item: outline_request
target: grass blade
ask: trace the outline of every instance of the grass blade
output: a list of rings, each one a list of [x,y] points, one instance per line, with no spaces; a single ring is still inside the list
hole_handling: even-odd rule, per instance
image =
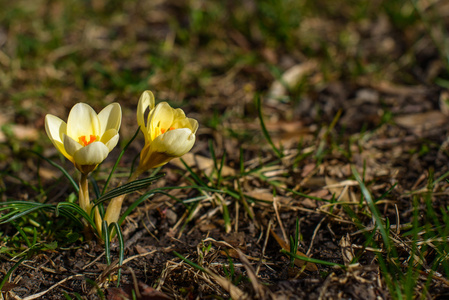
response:
[[[376,223],[375,225],[379,230],[383,239],[385,245],[388,250],[391,250],[391,245],[389,235],[385,226],[385,224],[381,217],[378,209],[372,198],[371,194],[364,183],[355,167],[351,165],[351,170],[361,189],[363,195],[373,216]]]
[[[209,273],[204,269],[204,268],[195,263],[179,254],[178,252],[174,251],[172,253],[179,258],[191,266],[203,272]]]
[[[124,252],[125,248],[123,236],[121,229],[118,223],[115,222],[110,225],[111,228],[113,226],[115,229],[116,234],[117,232],[117,236],[119,243],[119,266],[122,266],[124,258]],[[121,268],[118,269],[117,280],[117,286],[118,286],[120,282],[121,272]]]
[[[77,193],[79,193],[79,187],[78,185],[69,173],[61,166],[49,159],[34,151],[29,150],[31,152],[40,157],[40,158],[45,160],[50,164],[60,170],[63,174],[69,181]]]
[[[299,260],[301,260],[312,263],[317,264],[327,265],[329,266],[338,267],[343,269],[347,268],[345,266],[337,263],[329,262],[321,260],[298,255],[294,253],[292,253],[284,249],[279,250],[284,254],[289,255],[289,256]]]
[[[0,224],[8,223],[17,219],[28,214],[40,209],[51,207],[53,205],[43,204],[41,205],[43,206],[35,206],[19,212],[12,212],[6,215],[7,216],[13,214],[13,216],[7,219],[0,222]]]
[[[154,191],[150,191],[140,197],[130,205],[126,211],[122,214],[117,223],[120,225],[121,225],[126,217],[141,203],[149,198],[154,195]]]
[[[261,100],[259,95],[256,95],[256,105],[258,113],[258,115],[261,127],[265,138],[272,148],[275,153],[277,157],[281,158],[283,157],[283,153],[275,146],[269,134],[264,122],[263,117],[262,109]]]
[[[139,132],[140,128],[139,126],[136,131],[132,138],[130,139],[121,152],[114,165],[110,172],[108,177],[103,188],[101,195],[103,195],[105,194],[110,181],[117,167],[120,162],[122,157],[127,149],[137,136]]]
[[[114,189],[104,194],[99,198],[96,200],[95,205],[97,205],[100,203],[104,202],[104,201],[112,199],[124,194],[128,194],[146,187],[152,183],[154,181],[166,175],[164,174],[160,174],[160,175],[133,181],[125,184]]]
[[[26,259],[26,257],[22,257],[18,262],[14,264],[11,268],[6,274],[3,278],[1,282],[0,283],[0,293],[2,290],[4,285],[8,280],[13,271]]]
[[[108,267],[109,266],[111,265],[110,248],[110,238],[108,225],[106,221],[104,220],[103,219],[102,226],[102,237],[104,242],[105,250],[105,254]]]
[[[56,206],[55,211],[56,216],[58,216],[60,212],[60,210],[65,209],[72,210],[83,217],[95,230],[96,228],[96,226],[94,221],[92,217],[90,216],[83,210],[77,205],[72,203],[66,202],[61,202]]]
[[[180,159],[183,164],[192,177],[193,177],[194,181],[201,185],[205,187],[207,187],[207,184],[203,181],[200,178],[185,162],[182,158]],[[209,181],[211,181],[210,178],[209,179],[208,177]]]

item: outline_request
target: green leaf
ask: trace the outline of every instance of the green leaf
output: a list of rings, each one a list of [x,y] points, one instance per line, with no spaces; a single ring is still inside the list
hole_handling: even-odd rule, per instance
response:
[[[40,158],[45,160],[50,164],[60,170],[63,174],[69,181],[78,194],[79,192],[79,186],[66,170],[61,166],[49,159],[34,151],[30,150],[30,152],[31,152],[40,157]]]
[[[298,255],[294,253],[291,253],[285,250],[286,249],[281,249],[280,251],[285,254],[295,258],[296,259],[302,260],[308,262],[318,264],[326,265],[330,266],[339,267],[343,269],[345,269],[345,266],[337,263],[329,262],[321,260]]]
[[[4,285],[8,280],[13,271],[28,257],[22,257],[18,262],[14,264],[11,268],[6,274],[3,278],[3,279],[0,283],[0,290],[1,292]]]
[[[383,239],[385,245],[388,250],[391,250],[391,245],[389,235],[386,228],[385,224],[381,217],[380,213],[377,207],[372,198],[371,194],[364,183],[355,167],[351,165],[351,170],[359,185],[361,189],[363,195],[373,216],[376,223],[375,225],[379,230]]]
[[[161,174],[156,176],[142,179],[133,181],[125,184],[114,189],[104,194],[99,198],[95,201],[95,206],[103,202],[117,197],[126,194],[128,194],[146,187],[152,183],[154,181],[164,176],[165,176],[165,174]]]
[[[275,146],[269,134],[264,122],[263,117],[262,109],[261,100],[259,95],[256,95],[256,106],[258,111],[258,115],[260,122],[261,127],[265,138],[272,148],[275,153],[277,157],[281,158],[283,157],[283,153]]]
[[[125,152],[128,148],[132,142],[137,136],[139,132],[140,128],[140,126],[136,131],[132,138],[130,140],[125,146],[121,152],[109,174],[109,175],[103,188],[103,190],[101,194],[103,195],[105,194],[111,178],[121,160],[121,159]]]
[[[185,258],[177,252],[175,251],[171,252],[176,256],[181,259],[188,264],[193,267],[203,272],[206,272],[206,270],[202,267],[186,258]]]

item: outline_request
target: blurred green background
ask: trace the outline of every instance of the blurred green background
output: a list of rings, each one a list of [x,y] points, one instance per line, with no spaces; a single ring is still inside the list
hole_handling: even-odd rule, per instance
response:
[[[2,129],[0,158],[2,169],[9,169],[12,164],[7,158],[25,148],[40,150],[50,147],[50,143],[44,134],[43,121],[47,112],[65,119],[71,107],[77,102],[87,102],[98,111],[107,104],[117,100],[122,106],[125,115],[121,132],[126,141],[135,131],[135,108],[142,90],[151,89],[158,99],[184,109],[188,115],[200,120],[200,134],[214,138],[214,133],[219,132],[245,142],[259,141],[245,131],[257,117],[254,101],[255,95],[260,94],[264,100],[265,111],[269,117],[267,122],[292,121],[330,123],[338,109],[327,105],[326,93],[339,96],[340,102],[353,97],[362,87],[429,86],[438,93],[449,86],[447,25],[449,10],[449,1],[412,1],[390,0],[360,1],[251,0],[241,1],[162,0],[150,1],[139,0],[129,1],[81,0],[10,1],[0,0],[0,125]],[[301,75],[288,79],[283,76],[296,66],[302,66],[311,63]],[[273,84],[277,81],[284,89],[273,95]],[[436,97],[429,105],[438,106]],[[388,120],[388,114],[384,113],[382,121]],[[370,124],[356,124],[362,129]]]

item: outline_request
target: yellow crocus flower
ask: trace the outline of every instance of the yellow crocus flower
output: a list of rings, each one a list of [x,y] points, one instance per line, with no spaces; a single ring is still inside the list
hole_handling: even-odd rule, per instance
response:
[[[145,139],[145,145],[140,155],[140,161],[137,170],[133,173],[128,182],[135,180],[146,170],[164,165],[172,159],[181,156],[190,151],[194,144],[195,140],[195,135],[198,128],[198,122],[194,119],[186,117],[182,109],[173,109],[167,102],[162,102],[156,105],[154,96],[151,91],[144,91],[140,98],[137,109],[137,120]],[[104,219],[108,224],[115,222],[119,219],[121,208],[125,195],[122,195],[111,200],[106,211]],[[144,116],[148,109],[148,117]]]
[[[56,148],[68,159],[72,162],[81,173],[87,174],[94,170],[108,155],[111,150],[117,145],[119,137],[118,131],[121,124],[121,106],[117,103],[113,103],[104,108],[98,115],[90,106],[84,103],[77,103],[71,110],[66,123],[59,118],[48,113],[45,118],[45,128],[48,136]]]
[[[145,138],[145,145],[140,155],[140,161],[137,173],[164,165],[172,159],[181,156],[190,151],[195,142],[195,135],[198,128],[198,122],[194,119],[186,117],[182,109],[174,109],[166,102],[159,103],[155,106],[154,96],[151,91],[145,91],[142,95],[139,100],[137,111],[137,120]],[[145,112],[149,110],[147,121],[145,123]]]

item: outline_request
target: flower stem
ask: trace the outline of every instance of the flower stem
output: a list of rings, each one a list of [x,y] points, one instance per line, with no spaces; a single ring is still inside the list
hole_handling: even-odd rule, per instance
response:
[[[92,210],[92,205],[90,202],[89,196],[88,185],[87,174],[81,173],[79,194],[79,205],[90,217],[91,208]]]

